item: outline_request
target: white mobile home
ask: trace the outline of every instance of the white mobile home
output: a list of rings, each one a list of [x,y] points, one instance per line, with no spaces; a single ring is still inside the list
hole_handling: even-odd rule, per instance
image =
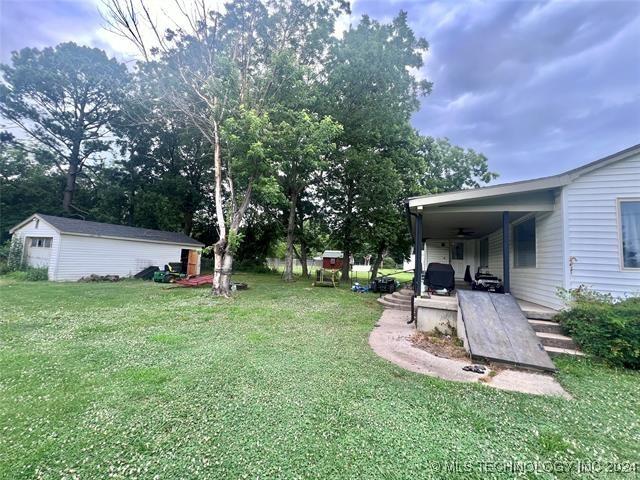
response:
[[[117,275],[123,277],[132,276],[149,266],[156,266],[160,268],[169,263],[182,263],[184,271],[190,274],[198,274],[200,266],[200,251],[204,245],[182,233],[154,230],[39,214],[34,214],[10,230],[14,237],[19,237],[23,243],[23,260],[28,266],[47,267],[49,280],[59,281],[76,280],[92,274],[101,275]]]
[[[619,297],[640,293],[640,144],[562,174],[526,181],[418,197],[408,199],[407,207],[417,248],[422,252],[415,264],[417,271],[432,262],[448,263],[453,266],[457,281],[462,281],[467,264],[472,275],[481,267],[486,267],[494,274],[502,277],[506,291],[523,300],[547,307],[558,309],[564,304],[557,294],[558,288],[573,289],[582,285]]]

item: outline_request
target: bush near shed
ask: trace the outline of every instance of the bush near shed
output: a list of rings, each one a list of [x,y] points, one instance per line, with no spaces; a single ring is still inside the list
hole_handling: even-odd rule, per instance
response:
[[[640,296],[616,302],[609,298],[601,296],[585,295],[581,293],[573,296],[574,301],[572,308],[559,314],[558,319],[584,352],[601,358],[611,365],[636,369],[640,369]]]

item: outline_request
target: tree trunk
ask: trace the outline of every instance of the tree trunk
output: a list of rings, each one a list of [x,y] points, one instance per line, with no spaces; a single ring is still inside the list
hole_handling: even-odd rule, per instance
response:
[[[341,281],[346,282],[350,280],[350,260],[351,252],[349,248],[345,248],[343,251],[343,255],[341,273]]]
[[[227,232],[223,208],[222,191],[222,166],[220,150],[220,141],[218,133],[218,125],[214,121],[213,126],[214,141],[213,146],[215,181],[214,201],[215,201],[216,218],[218,227],[219,239],[214,246],[214,268],[211,294],[218,296],[229,296],[231,291],[230,286],[230,280],[231,270],[233,263],[233,255],[228,244]]]
[[[214,246],[214,269],[212,289],[212,294],[219,296],[229,296],[231,291],[231,276],[234,256],[226,240],[221,238]]]
[[[193,211],[185,211],[183,215],[183,232],[190,237],[193,226],[193,219],[194,215]]]
[[[79,166],[80,144],[81,142],[76,140],[72,147],[69,159],[69,167],[66,176],[66,182],[63,197],[63,202],[62,206],[64,211],[68,213],[71,211],[76,184],[76,180],[78,173]]]
[[[300,245],[301,243],[300,254],[300,259],[302,271],[302,275],[305,277],[309,277],[309,275],[307,261],[308,256],[307,255],[307,246],[303,236],[302,238],[301,236]]]
[[[344,230],[343,245],[343,262],[341,272],[341,281],[346,282],[350,280],[350,265],[352,224],[353,204],[353,189],[351,184],[348,186],[346,208],[346,214]]]
[[[383,255],[384,249],[382,248],[377,252],[371,272],[371,278],[373,279],[377,277],[378,273],[378,271],[383,260]]]
[[[301,209],[298,213],[299,223],[298,227],[300,246],[300,251],[299,260],[301,264],[302,274],[305,278],[309,278],[309,274],[307,262],[308,254],[308,246],[307,246],[304,234],[304,213],[302,210],[302,206],[300,205]]]
[[[287,229],[287,247],[285,263],[285,269],[283,279],[285,282],[289,282],[293,281],[293,264],[294,250],[293,246],[294,242],[295,224],[297,200],[297,192],[293,191],[291,195],[290,204],[290,208]]]

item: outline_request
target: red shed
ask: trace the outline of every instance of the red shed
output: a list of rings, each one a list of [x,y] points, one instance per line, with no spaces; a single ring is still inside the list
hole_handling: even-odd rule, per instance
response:
[[[325,250],[322,255],[322,268],[324,269],[337,270],[342,268],[343,260],[343,252],[336,250]]]

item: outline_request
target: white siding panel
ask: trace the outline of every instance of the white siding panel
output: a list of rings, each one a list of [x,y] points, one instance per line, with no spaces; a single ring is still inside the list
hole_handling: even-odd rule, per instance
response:
[[[449,240],[428,240],[425,242],[426,258],[426,263],[424,267],[426,270],[426,266],[430,263],[442,263],[449,264]]]
[[[52,227],[47,223],[41,220],[34,219],[14,232],[14,236],[17,235],[22,239],[23,245],[23,254],[26,255],[27,248],[25,242],[32,237],[52,237],[51,254],[49,259],[48,272],[48,278],[51,280],[55,279],[58,260],[60,241],[60,236],[57,230]]]
[[[619,296],[640,293],[640,270],[625,269],[621,268],[617,202],[619,198],[640,198],[640,155],[636,155],[586,174],[564,188],[567,198],[567,222],[568,254],[576,259],[569,281],[571,288],[586,285],[597,290]]]
[[[156,265],[161,268],[169,262],[179,262],[182,248],[194,250],[194,246],[186,246],[92,237],[79,236],[63,234],[61,238],[59,256],[59,267],[55,280],[77,280],[82,277],[92,274],[103,275],[118,275],[122,277],[132,276],[148,266]]]
[[[513,231],[510,232],[510,267],[511,293],[518,298],[552,308],[560,309],[564,304],[557,295],[557,287],[564,287],[562,208],[560,198],[560,191],[555,195],[555,209],[550,212],[542,212],[534,214],[536,221],[536,268],[513,268]],[[492,273],[502,278],[503,274],[502,241],[502,229],[489,235],[489,268]]]

